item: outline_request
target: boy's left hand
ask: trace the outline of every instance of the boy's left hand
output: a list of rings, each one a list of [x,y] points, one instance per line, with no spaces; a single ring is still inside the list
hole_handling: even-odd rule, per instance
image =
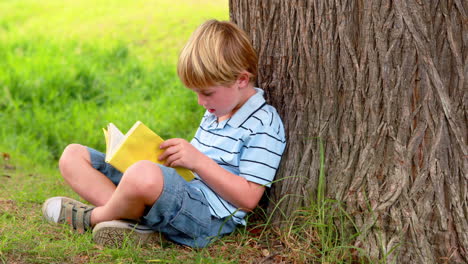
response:
[[[179,138],[174,138],[165,141],[161,143],[160,148],[166,150],[157,158],[161,161],[165,160],[165,166],[172,167],[183,167],[194,171],[196,164],[200,164],[200,162],[204,155],[186,140]]]

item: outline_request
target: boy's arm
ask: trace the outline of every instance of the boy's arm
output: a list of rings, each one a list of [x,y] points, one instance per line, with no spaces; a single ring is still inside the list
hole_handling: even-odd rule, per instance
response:
[[[229,172],[220,166],[214,161],[199,151],[187,141],[182,139],[169,139],[161,144],[161,148],[166,149],[163,154],[158,159],[166,161],[165,165],[172,167],[179,166],[187,168],[195,172],[219,195],[237,207],[245,211],[251,211],[256,207],[264,192],[265,187],[259,184],[248,181],[244,178]]]
[[[226,200],[230,202],[237,207],[245,211],[251,211],[256,207],[264,192],[265,187],[256,183],[248,181],[242,177],[229,172],[223,168],[210,158],[202,154],[205,159],[204,163],[197,164],[194,171],[217,193]]]

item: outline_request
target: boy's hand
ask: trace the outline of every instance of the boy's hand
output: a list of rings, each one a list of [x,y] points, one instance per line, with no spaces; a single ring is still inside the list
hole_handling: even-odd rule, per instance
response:
[[[161,161],[165,160],[165,166],[172,167],[183,167],[194,171],[195,164],[199,164],[204,155],[192,145],[184,139],[177,138],[173,138],[165,141],[161,143],[160,148],[166,150],[157,158]]]

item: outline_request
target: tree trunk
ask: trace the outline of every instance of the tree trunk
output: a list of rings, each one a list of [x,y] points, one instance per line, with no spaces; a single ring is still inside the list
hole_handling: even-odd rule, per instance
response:
[[[363,233],[356,242],[372,256],[402,263],[468,263],[468,156],[467,143],[468,61],[468,1],[405,0],[383,1],[230,0],[230,19],[249,33],[259,54],[259,70],[258,86],[265,89],[268,101],[278,109],[287,129],[288,144],[277,179],[285,178],[272,189],[273,201],[280,202],[276,211],[290,214],[296,209],[311,202],[316,193],[320,167],[317,137],[325,143],[326,195],[344,202],[347,210]],[[282,215],[275,212],[274,220],[282,220]]]

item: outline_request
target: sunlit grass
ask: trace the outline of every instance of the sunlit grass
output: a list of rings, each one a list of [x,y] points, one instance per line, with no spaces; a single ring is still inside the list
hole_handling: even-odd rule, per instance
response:
[[[51,225],[42,220],[40,210],[43,201],[52,196],[67,196],[79,199],[62,180],[57,169],[57,160],[66,144],[79,143],[103,150],[104,138],[101,128],[111,121],[125,132],[137,120],[141,120],[164,138],[179,137],[190,139],[198,126],[203,110],[197,103],[194,94],[182,86],[175,73],[177,54],[191,33],[200,23],[209,18],[228,19],[228,0],[143,1],[139,0],[72,1],[54,0],[39,1],[25,0],[5,0],[0,3],[0,263],[258,263],[264,261],[292,263],[345,263],[350,260],[356,261],[354,248],[350,246],[355,232],[347,233],[352,223],[339,202],[325,199],[323,165],[319,195],[313,203],[289,216],[287,228],[279,230],[272,227],[269,214],[260,209],[248,217],[249,226],[240,228],[234,234],[205,249],[195,250],[168,243],[161,245],[140,247],[128,246],[121,249],[102,248],[92,243],[91,234],[79,235],[62,226]]]
[[[114,1],[108,0],[98,1],[63,1],[55,0],[41,1],[23,0],[21,1],[0,1],[0,39],[33,39],[37,36],[44,37],[50,41],[67,41],[88,42],[100,45],[111,45],[117,42],[124,42],[129,46],[136,57],[151,64],[156,60],[163,59],[172,62],[188,36],[198,24],[209,18],[228,19],[227,0],[188,0],[172,1],[160,0],[146,1],[138,0],[132,1],[124,0]]]
[[[201,23],[208,18],[228,19],[227,5],[226,1],[148,1],[40,1],[0,1],[0,124],[0,146],[4,151],[26,156],[37,163],[54,163],[67,143],[78,142],[103,150],[103,140],[101,128],[111,121],[123,128],[128,127],[137,120],[142,120],[165,138],[174,137],[191,138],[196,128],[203,110],[197,104],[193,93],[183,87],[176,76],[175,69],[177,54],[192,32]]]

